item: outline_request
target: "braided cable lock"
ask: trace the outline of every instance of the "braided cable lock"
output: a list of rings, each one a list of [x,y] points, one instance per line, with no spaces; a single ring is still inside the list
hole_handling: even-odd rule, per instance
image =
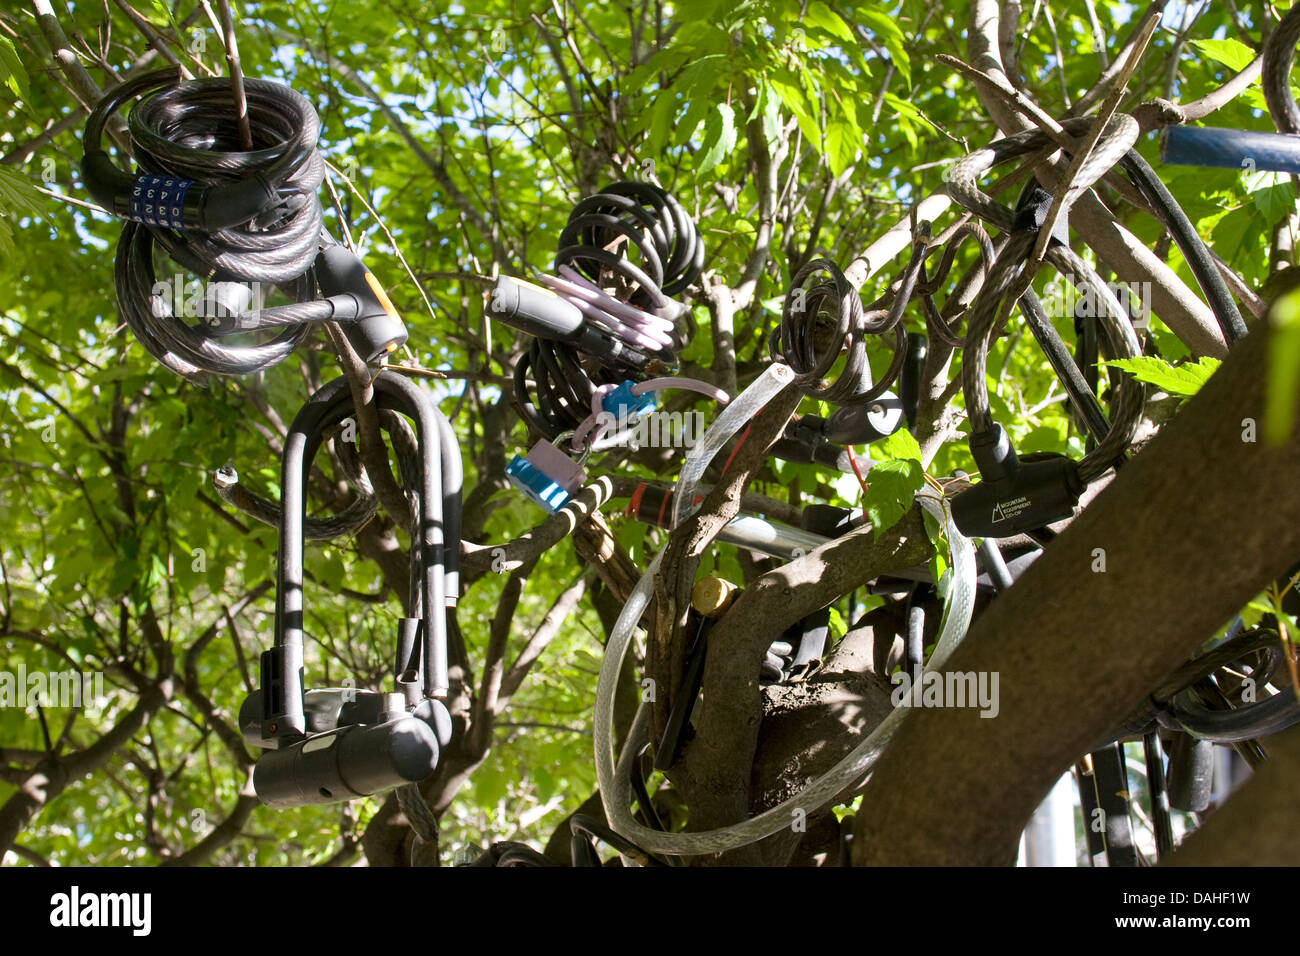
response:
[[[341,321],[351,343],[366,361],[376,361],[406,340],[406,330],[391,303],[359,259],[324,232],[318,193],[326,166],[316,147],[320,121],[310,102],[287,86],[253,78],[244,81],[253,149],[241,148],[230,84],[218,78],[181,81],[177,69],[165,69],[134,78],[105,95],[90,114],[84,135],[83,182],[96,201],[125,222],[114,257],[118,314],[152,356],[180,376],[201,383],[208,374],[239,375],[264,370],[281,361],[308,335],[314,322]],[[156,281],[155,246],[208,286],[198,324],[189,323],[173,308],[170,283]],[[139,172],[133,175],[119,168],[103,149],[103,130],[109,118],[137,96],[126,121]],[[277,289],[293,303],[264,309],[264,296]],[[255,344],[229,344],[228,335],[262,333]]]
[[[644,183],[619,182],[576,204],[561,235],[554,263],[555,274],[539,276],[538,285],[505,276],[496,283],[485,314],[535,338],[514,369],[515,399],[526,422],[549,439],[582,426],[599,387],[673,373],[684,338],[677,324],[690,310],[670,297],[686,289],[701,273],[704,249],[693,222],[678,203],[659,187]]]

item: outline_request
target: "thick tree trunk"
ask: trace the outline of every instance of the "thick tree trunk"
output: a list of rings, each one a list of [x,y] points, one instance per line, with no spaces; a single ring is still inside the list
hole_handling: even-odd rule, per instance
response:
[[[1293,436],[1279,449],[1243,439],[1243,420],[1262,420],[1268,336],[1262,329],[1237,346],[1211,381],[1045,552],[1014,586],[995,600],[951,658],[947,670],[1000,673],[1000,712],[986,720],[974,709],[917,709],[901,729],[869,782],[856,829],[854,855],[857,864],[1011,864],[1016,858],[1017,839],[1034,809],[1060,774],[1169,672],[1186,658],[1300,554],[1300,497],[1295,491],[1300,465],[1300,441]],[[1105,573],[1094,572],[1099,556],[1105,560]]]

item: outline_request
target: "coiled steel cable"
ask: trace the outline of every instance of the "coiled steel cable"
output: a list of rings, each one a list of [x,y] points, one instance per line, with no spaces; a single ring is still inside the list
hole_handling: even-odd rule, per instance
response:
[[[967,222],[957,227],[943,247],[943,253],[936,271],[931,276],[922,260],[916,291],[921,300],[930,337],[938,340],[953,348],[964,348],[966,338],[954,331],[953,324],[966,313],[976,297],[995,260],[994,245],[987,232],[977,222]],[[947,279],[960,246],[967,238],[977,243],[979,260],[959,281],[940,308],[934,303],[934,295]]]
[[[1232,295],[1203,239],[1160,179],[1131,144],[1130,136],[1136,135],[1133,119],[1125,114],[1115,114],[1105,135],[1098,141],[1070,194],[1077,197],[1082,183],[1094,181],[1116,164],[1130,179],[1161,223],[1166,227],[1183,256],[1215,316],[1225,340],[1230,346],[1246,334],[1246,327]],[[988,224],[1005,231],[1015,228],[1016,213],[979,190],[977,180],[995,165],[1049,146],[1052,141],[1043,131],[1031,130],[1005,137],[969,154],[948,170],[945,192]],[[1062,128],[1069,135],[1080,139],[1088,131],[1091,118],[1067,119]]]
[[[116,214],[127,219],[116,249],[115,280],[119,313],[151,355],[179,375],[201,381],[205,373],[244,374],[267,368],[284,359],[308,334],[311,323],[335,318],[336,306],[326,299],[317,299],[312,266],[321,247],[335,243],[322,229],[322,210],[316,194],[324,176],[325,163],[316,149],[320,123],[314,108],[304,97],[285,85],[252,78],[244,81],[254,149],[240,149],[229,82],[215,78],[180,82],[176,69],[143,74],[112,91],[92,110],[85,133],[87,187]],[[196,325],[188,324],[156,290],[155,243],[181,267],[207,280],[275,286],[295,302],[269,309],[236,307]],[[130,109],[127,124],[140,173],[134,180],[111,164],[101,148],[106,120],[137,96],[146,96]],[[271,337],[257,344],[233,345],[222,340],[227,334],[266,331]]]
[[[970,311],[963,363],[963,391],[973,434],[993,429],[985,372],[989,347],[1007,295],[1019,285],[1037,237],[1036,228],[1020,222],[1021,214],[986,195],[977,184],[978,177],[997,164],[1042,146],[1047,142],[1045,134],[1032,131],[999,141],[970,154],[951,168],[948,188],[955,201],[1007,233],[995,263]],[[1102,328],[1115,358],[1133,358],[1142,353],[1128,313],[1095,271],[1063,243],[1053,243],[1047,248],[1046,259],[1097,305]],[[1126,452],[1141,417],[1145,390],[1137,380],[1127,376],[1119,381],[1112,404],[1112,425],[1079,463],[1079,478],[1086,483],[1102,475]],[[1118,113],[1070,187],[1062,207],[1066,207],[1129,153],[1139,130],[1135,120]],[[1049,323],[1038,323],[1038,331],[1048,336],[1053,346],[1057,338]],[[1031,290],[1022,293],[1026,309],[1039,308]],[[1082,412],[1088,408],[1087,395],[1072,396]]]
[[[839,267],[828,259],[816,259],[803,266],[794,276],[783,306],[781,321],[768,342],[773,359],[785,362],[796,372],[795,385],[811,397],[841,405],[863,405],[878,399],[899,376],[906,356],[906,334],[899,314],[892,317],[890,309],[865,310],[858,292]],[[894,333],[895,341],[891,365],[879,381],[873,383],[867,356],[868,336]],[[825,381],[843,354],[844,366],[832,382]],[[919,263],[907,271],[914,283],[919,273]],[[814,282],[819,273],[830,277]]]
[[[354,444],[338,441],[336,447],[344,475],[358,491],[358,496],[338,514],[325,518],[305,518],[304,523],[304,538],[308,540],[325,540],[356,533],[372,519],[377,509],[377,500],[371,482],[361,465]],[[278,528],[281,523],[281,508],[279,504],[259,495],[240,482],[238,473],[233,466],[225,465],[214,472],[214,488],[222,500],[259,522]],[[409,488],[418,468],[418,450],[415,437],[405,419],[389,409],[379,409],[380,425],[390,436],[405,485]]]
[[[990,430],[994,424],[989,403],[986,373],[988,350],[1004,298],[1015,286],[1034,245],[1035,234],[1029,230],[1014,234],[1003,246],[994,267],[972,309],[963,361],[963,390],[973,433]],[[1055,246],[1048,250],[1048,260],[1085,290],[1099,304],[1103,329],[1115,357],[1132,358],[1142,353],[1126,311],[1093,270],[1067,247]],[[1080,480],[1090,482],[1110,468],[1127,450],[1142,414],[1145,387],[1135,379],[1125,376],[1114,391],[1111,425],[1094,448],[1079,461]],[[1042,310],[1031,292],[1024,293],[1025,308]],[[1075,404],[1087,411],[1085,396]],[[1050,323],[1039,323],[1043,332],[1050,330]]]
[[[1265,101],[1276,128],[1282,133],[1295,134],[1300,133],[1300,111],[1290,89],[1290,74],[1300,36],[1300,7],[1293,7],[1282,19],[1274,29],[1264,47],[1261,80]]]
[[[673,196],[648,183],[616,182],[576,204],[563,231],[554,262],[557,272],[571,269],[593,283],[600,283],[608,269],[631,287],[625,301],[649,313],[666,308],[669,298],[685,290],[702,272],[704,248],[693,221]],[[636,265],[626,254],[612,252],[609,247],[622,240],[637,251],[642,265]]]
[[[1222,743],[1235,743],[1269,735],[1300,722],[1300,703],[1293,688],[1285,685],[1277,695],[1258,696],[1284,661],[1278,632],[1264,626],[1244,631],[1181,665],[1158,683],[1144,700],[1111,729],[1100,744],[1148,732],[1158,726],[1188,733],[1197,738]],[[1253,657],[1260,658],[1252,667],[1250,677],[1256,687],[1256,701],[1228,708],[1208,706],[1196,687],[1223,668]]]
[[[526,421],[549,438],[578,427],[587,416],[596,388],[629,378],[670,373],[676,366],[675,352],[683,343],[676,321],[687,309],[669,298],[685,290],[701,274],[704,250],[692,219],[675,199],[658,187],[645,183],[616,182],[576,204],[560,237],[554,264],[558,276],[541,276],[541,281],[611,338],[618,347],[618,354],[589,354],[566,343],[536,337],[513,371],[516,401]]]
[[[1258,626],[1241,634],[1182,666],[1159,685],[1150,696],[1158,720],[1162,726],[1187,732],[1198,738],[1221,743],[1238,743],[1276,733],[1300,723],[1300,701],[1293,686],[1283,686],[1277,694],[1265,697],[1259,694],[1284,661],[1278,631]],[[1256,690],[1256,700],[1233,707],[1210,706],[1198,687],[1223,667],[1257,654],[1263,656],[1250,675]]]

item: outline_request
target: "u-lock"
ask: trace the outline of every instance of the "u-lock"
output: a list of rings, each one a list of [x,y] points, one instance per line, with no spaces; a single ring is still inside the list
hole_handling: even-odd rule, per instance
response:
[[[283,808],[350,800],[429,777],[451,737],[451,719],[444,701],[448,690],[447,611],[458,599],[462,469],[458,446],[450,423],[421,388],[395,372],[383,369],[373,383],[376,406],[405,415],[415,424],[419,462],[402,469],[413,512],[409,614],[399,624],[391,693],[352,688],[303,689],[303,556],[307,474],[326,431],[356,412],[346,378],[335,379],[313,394],[294,420],[284,443],[274,646],[261,655],[261,687],[247,697],[240,711],[240,728],[249,743],[265,750],[255,765],[254,788],[263,804]]]

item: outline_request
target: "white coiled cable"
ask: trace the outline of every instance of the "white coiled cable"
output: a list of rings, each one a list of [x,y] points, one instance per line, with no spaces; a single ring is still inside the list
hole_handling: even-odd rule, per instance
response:
[[[560,276],[540,275],[540,280],[580,310],[586,318],[599,325],[634,349],[654,351],[672,350],[677,344],[674,318],[668,315],[649,312],[612,296],[571,267],[565,265],[559,267]],[[666,307],[660,311],[676,313],[676,309]]]
[[[644,702],[639,706],[622,755],[616,759],[613,741],[614,704],[619,675],[637,625],[648,604],[667,544],[653,558],[627,601],[609,638],[598,681],[593,734],[598,785],[607,820],[615,831],[649,852],[680,856],[715,854],[754,843],[790,826],[795,811],[813,812],[847,789],[861,784],[904,718],[905,708],[896,708],[879,726],[829,771],[794,796],[746,821],[708,831],[670,834],[644,826],[632,816],[631,764],[648,739],[649,708]],[[939,670],[967,631],[973,613],[977,575],[974,545],[957,530],[950,508],[940,493],[925,485],[916,495],[921,505],[943,523],[951,554],[951,567],[939,584],[945,607],[938,639],[928,667]],[[687,457],[674,496],[674,525],[688,513],[700,476],[719,449],[794,377],[792,368],[776,362],[729,405]]]

